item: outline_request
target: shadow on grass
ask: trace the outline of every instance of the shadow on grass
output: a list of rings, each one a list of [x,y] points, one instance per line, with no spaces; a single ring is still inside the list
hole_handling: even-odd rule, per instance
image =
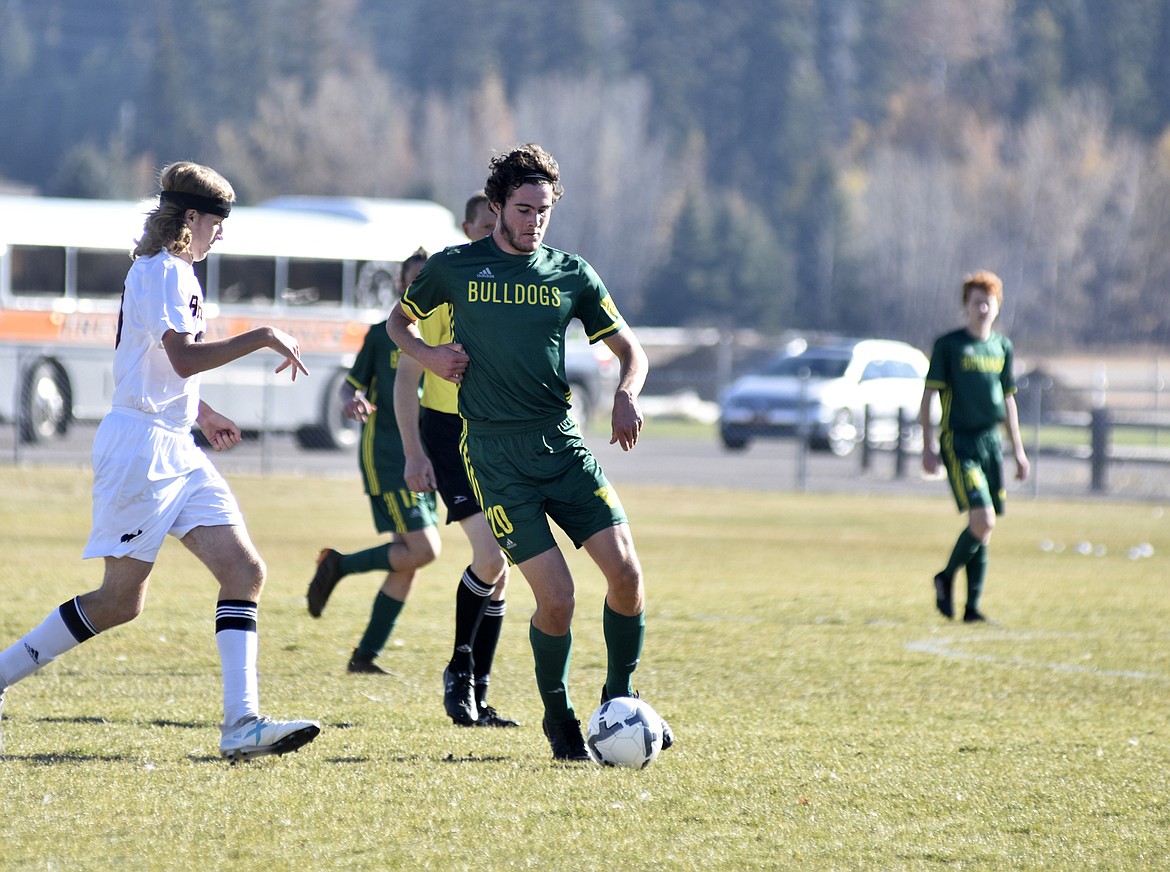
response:
[[[4,755],[4,759],[8,761],[22,761],[38,765],[50,766],[65,764],[102,763],[122,763],[136,761],[137,757],[119,754],[113,755],[89,754],[74,752],[64,752],[62,753],[48,753],[23,755],[9,754]]]
[[[445,763],[454,763],[458,764],[469,763],[494,763],[506,762],[511,759],[506,756],[495,755],[489,756],[483,756],[471,754],[456,757],[454,754],[449,754],[441,761]]]

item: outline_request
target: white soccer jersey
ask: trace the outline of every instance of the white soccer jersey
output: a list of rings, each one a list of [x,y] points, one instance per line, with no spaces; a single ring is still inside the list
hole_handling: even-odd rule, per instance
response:
[[[174,370],[162,344],[162,336],[168,329],[198,337],[204,330],[202,289],[191,264],[165,251],[135,260],[127,274],[118,327],[118,339],[114,359],[114,382],[113,407],[127,408],[153,416],[176,426],[188,428],[194,425],[198,413],[200,377],[181,378]]]
[[[166,252],[137,259],[127,273],[114,360],[115,386],[112,411],[104,418],[95,435],[93,450],[93,527],[82,557],[131,557],[153,563],[167,533],[180,538],[196,526],[243,525],[243,520],[229,487],[190,434],[199,406],[199,376],[183,379],[174,371],[161,340],[167,330],[198,336],[204,331],[202,290],[191,264]]]

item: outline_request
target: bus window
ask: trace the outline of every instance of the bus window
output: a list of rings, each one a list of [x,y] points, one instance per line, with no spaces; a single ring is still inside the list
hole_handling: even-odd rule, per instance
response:
[[[11,273],[11,287],[14,294],[24,295],[55,296],[59,297],[65,295],[66,273],[66,251],[64,247],[53,246],[15,245],[10,247]]]
[[[108,299],[121,296],[126,276],[132,262],[127,252],[115,252],[81,249],[77,250],[77,296],[83,298]]]
[[[283,301],[291,305],[325,304],[332,306],[340,306],[342,301],[343,274],[341,261],[316,260],[303,258],[291,258],[288,260],[287,279],[288,287],[283,290]]]
[[[359,308],[377,309],[387,311],[394,305],[398,298],[398,278],[400,265],[382,261],[363,262],[358,268],[356,285],[354,293],[355,303]]]
[[[219,261],[218,292],[217,299],[218,303],[239,303],[257,305],[272,305],[274,301],[274,292],[276,281],[276,263],[273,257],[250,257],[223,255]]]

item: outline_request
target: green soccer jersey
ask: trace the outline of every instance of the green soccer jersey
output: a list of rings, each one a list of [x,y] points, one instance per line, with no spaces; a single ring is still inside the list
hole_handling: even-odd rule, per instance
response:
[[[451,247],[431,257],[403,296],[402,303],[415,318],[424,318],[444,304],[452,304],[455,338],[471,359],[458,393],[458,410],[471,429],[498,422],[514,426],[567,414],[570,407],[570,387],[565,374],[565,334],[571,318],[580,319],[591,342],[623,329],[625,324],[600,278],[583,258],[542,245],[533,254],[507,255],[490,236],[466,245]]]
[[[403,487],[404,451],[395,415],[393,397],[400,350],[387,333],[385,320],[369,329],[359,352],[347,376],[347,381],[356,389],[363,392],[372,405],[377,407],[362,426],[359,460],[366,492],[373,496]]]
[[[925,382],[926,387],[937,389],[940,395],[942,414],[942,431],[976,431],[992,429],[1005,420],[1005,397],[1015,394],[1016,388],[1013,377],[1013,354],[1011,342],[1004,336],[993,332],[986,341],[975,338],[964,328],[940,336],[935,342]]]

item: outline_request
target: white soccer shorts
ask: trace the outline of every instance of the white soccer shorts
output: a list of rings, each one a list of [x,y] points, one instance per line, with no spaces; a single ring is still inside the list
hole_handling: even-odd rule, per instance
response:
[[[103,419],[95,436],[93,448],[93,526],[82,557],[130,557],[147,562],[154,562],[167,534],[180,538],[197,526],[243,525],[244,521],[237,502],[225,480],[193,439],[189,430],[176,428],[131,410],[115,409]]]

